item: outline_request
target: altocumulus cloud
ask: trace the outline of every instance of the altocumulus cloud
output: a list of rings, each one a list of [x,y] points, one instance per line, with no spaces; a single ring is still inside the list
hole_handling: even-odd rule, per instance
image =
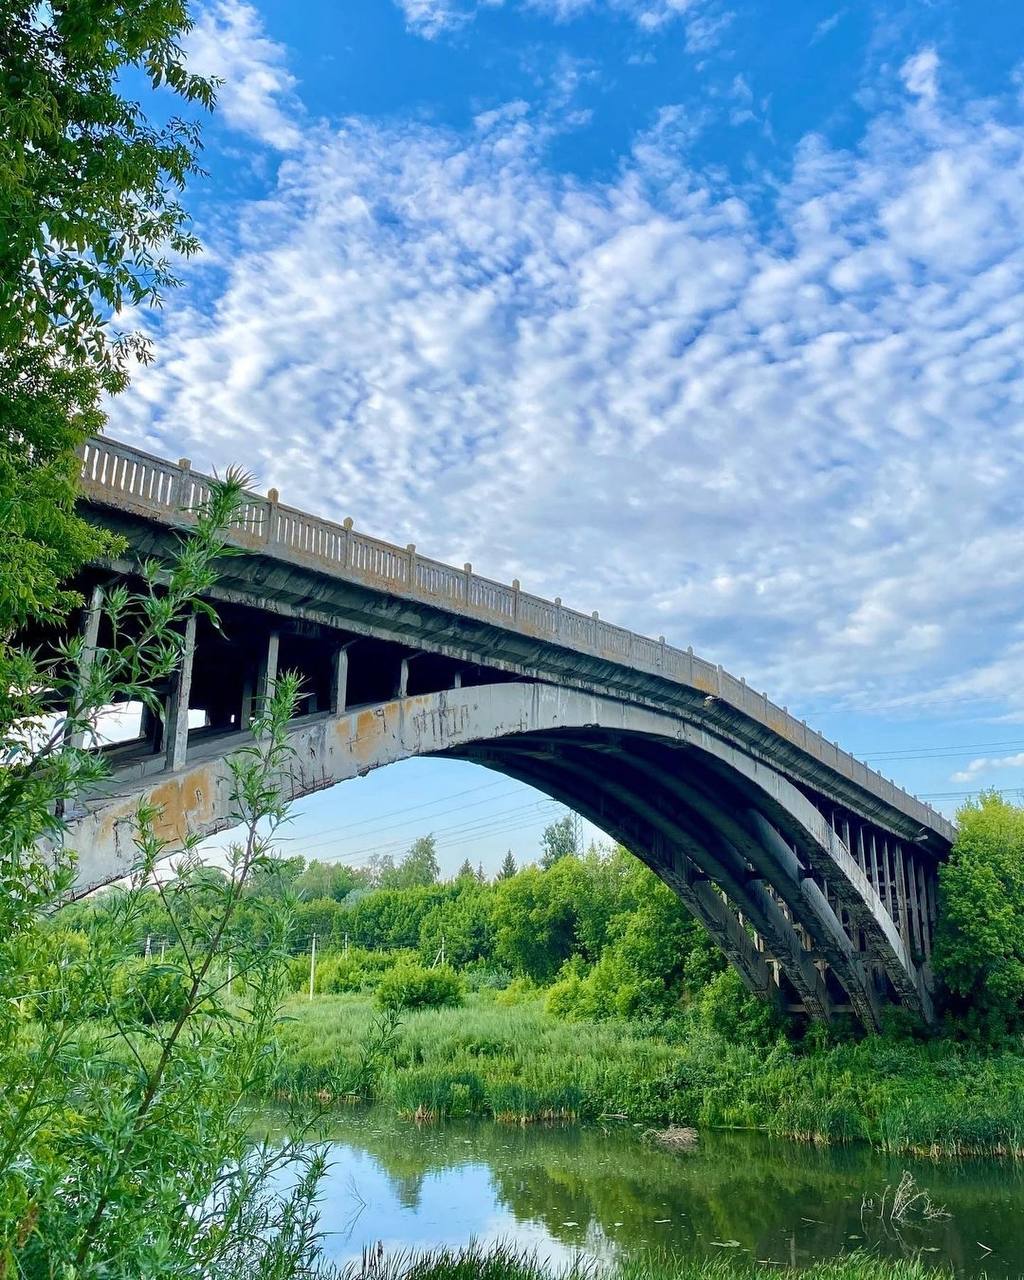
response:
[[[704,651],[780,695],[914,706],[951,697],[985,698],[1007,713],[1024,707],[1024,529],[1019,518],[1024,368],[1024,129],[1001,119],[995,102],[944,108],[931,57],[902,72],[910,90],[874,121],[858,149],[839,153],[808,137],[768,220],[688,166],[681,127],[672,111],[637,142],[614,181],[588,184],[551,172],[542,161],[546,124],[521,103],[486,116],[465,136],[422,125],[308,121],[270,99],[282,118],[267,133],[288,141],[272,191],[241,208],[212,244],[217,270],[195,267],[191,286],[159,323],[158,360],[114,407],[111,430],[202,466],[242,460],[288,500],[482,570]],[[280,74],[281,56],[256,29],[246,56]],[[257,124],[235,123],[266,132],[265,99],[255,94]]]
[[[642,29],[654,30],[707,4],[709,0],[511,0],[522,8],[542,14],[561,22],[566,22],[590,10],[601,9],[623,14],[636,22]],[[394,0],[403,14],[406,27],[428,39],[435,39],[443,33],[457,30],[473,20],[482,9],[503,7],[505,0]],[[702,19],[699,30],[706,35],[711,29],[708,19]]]

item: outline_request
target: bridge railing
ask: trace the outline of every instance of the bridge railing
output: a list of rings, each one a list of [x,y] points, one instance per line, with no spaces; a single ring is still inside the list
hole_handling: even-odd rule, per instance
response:
[[[339,524],[278,503],[272,490],[270,498],[249,495],[232,524],[230,539],[238,545],[282,556],[317,569],[505,626],[588,654],[667,677],[721,700],[787,740],[817,761],[911,817],[953,838],[953,826],[941,815],[853,757],[735,677],[694,654],[638,634],[548,600],[521,591],[516,581],[510,586],[422,556],[412,547],[402,548],[353,530],[351,520]],[[189,523],[191,513],[209,493],[210,478],[193,472],[187,460],[175,464],[106,438],[93,438],[83,449],[81,488],[87,499],[172,523]]]

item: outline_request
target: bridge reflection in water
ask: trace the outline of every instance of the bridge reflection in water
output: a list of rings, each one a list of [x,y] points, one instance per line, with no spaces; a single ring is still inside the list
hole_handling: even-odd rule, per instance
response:
[[[846,1011],[875,1028],[886,1003],[897,1003],[929,1019],[937,863],[949,852],[952,824],[720,668],[695,655],[532,595],[429,558],[283,505],[274,492],[246,500],[229,535],[239,554],[225,558],[210,597],[221,617],[221,631],[199,614],[187,621],[182,670],[161,692],[167,709],[162,720],[143,714],[135,739],[110,748],[113,778],[69,815],[82,885],[102,884],[124,873],[133,858],[132,816],[142,798],[163,806],[162,834],[211,833],[231,825],[229,754],[249,740],[250,714],[284,668],[302,672],[304,695],[293,729],[294,756],[283,785],[296,798],[411,755],[442,755],[471,760],[537,787],[588,817],[647,863],[706,926],[752,990],[821,1020]],[[208,489],[209,477],[103,438],[85,448],[81,484],[87,517],[124,535],[131,552],[122,560],[93,565],[79,583],[88,602],[81,621],[89,648],[105,644],[103,591],[115,576],[136,574],[144,557],[168,558]]]

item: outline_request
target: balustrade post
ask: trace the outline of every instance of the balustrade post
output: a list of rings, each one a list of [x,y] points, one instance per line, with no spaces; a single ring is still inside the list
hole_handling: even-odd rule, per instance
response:
[[[344,531],[343,540],[343,546],[342,567],[348,569],[351,565],[352,561],[351,548],[353,521],[352,517],[346,517],[343,522],[342,526]]]
[[[666,640],[664,635],[659,635],[658,640],[658,668],[663,674],[666,668]]]
[[[592,612],[592,645],[594,650],[598,651],[600,647],[599,642],[599,614],[596,610]]]
[[[471,594],[472,564],[468,562],[464,563],[464,591],[465,593],[464,602],[467,608],[470,606]]]
[[[406,548],[407,554],[407,585],[410,591],[415,590],[417,585],[416,564],[416,549],[415,544],[409,543]]]
[[[180,458],[177,465],[179,471],[174,478],[171,495],[171,508],[183,512],[188,511],[191,506],[191,460],[187,458]]]
[[[555,597],[554,601],[555,619],[554,635],[560,639],[562,631],[562,601],[560,597]]]
[[[520,582],[518,578],[512,579],[512,620],[518,624],[519,617],[520,589]]]
[[[279,491],[275,486],[268,490],[267,497],[267,525],[265,537],[265,541],[268,545],[278,540],[278,515]]]

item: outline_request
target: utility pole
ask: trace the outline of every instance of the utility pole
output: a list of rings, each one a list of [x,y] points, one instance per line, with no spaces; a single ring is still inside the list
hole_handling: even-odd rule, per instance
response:
[[[309,990],[309,1000],[312,1001],[314,994],[315,969],[316,965],[316,948],[317,936],[315,931],[312,936],[310,963]]]

